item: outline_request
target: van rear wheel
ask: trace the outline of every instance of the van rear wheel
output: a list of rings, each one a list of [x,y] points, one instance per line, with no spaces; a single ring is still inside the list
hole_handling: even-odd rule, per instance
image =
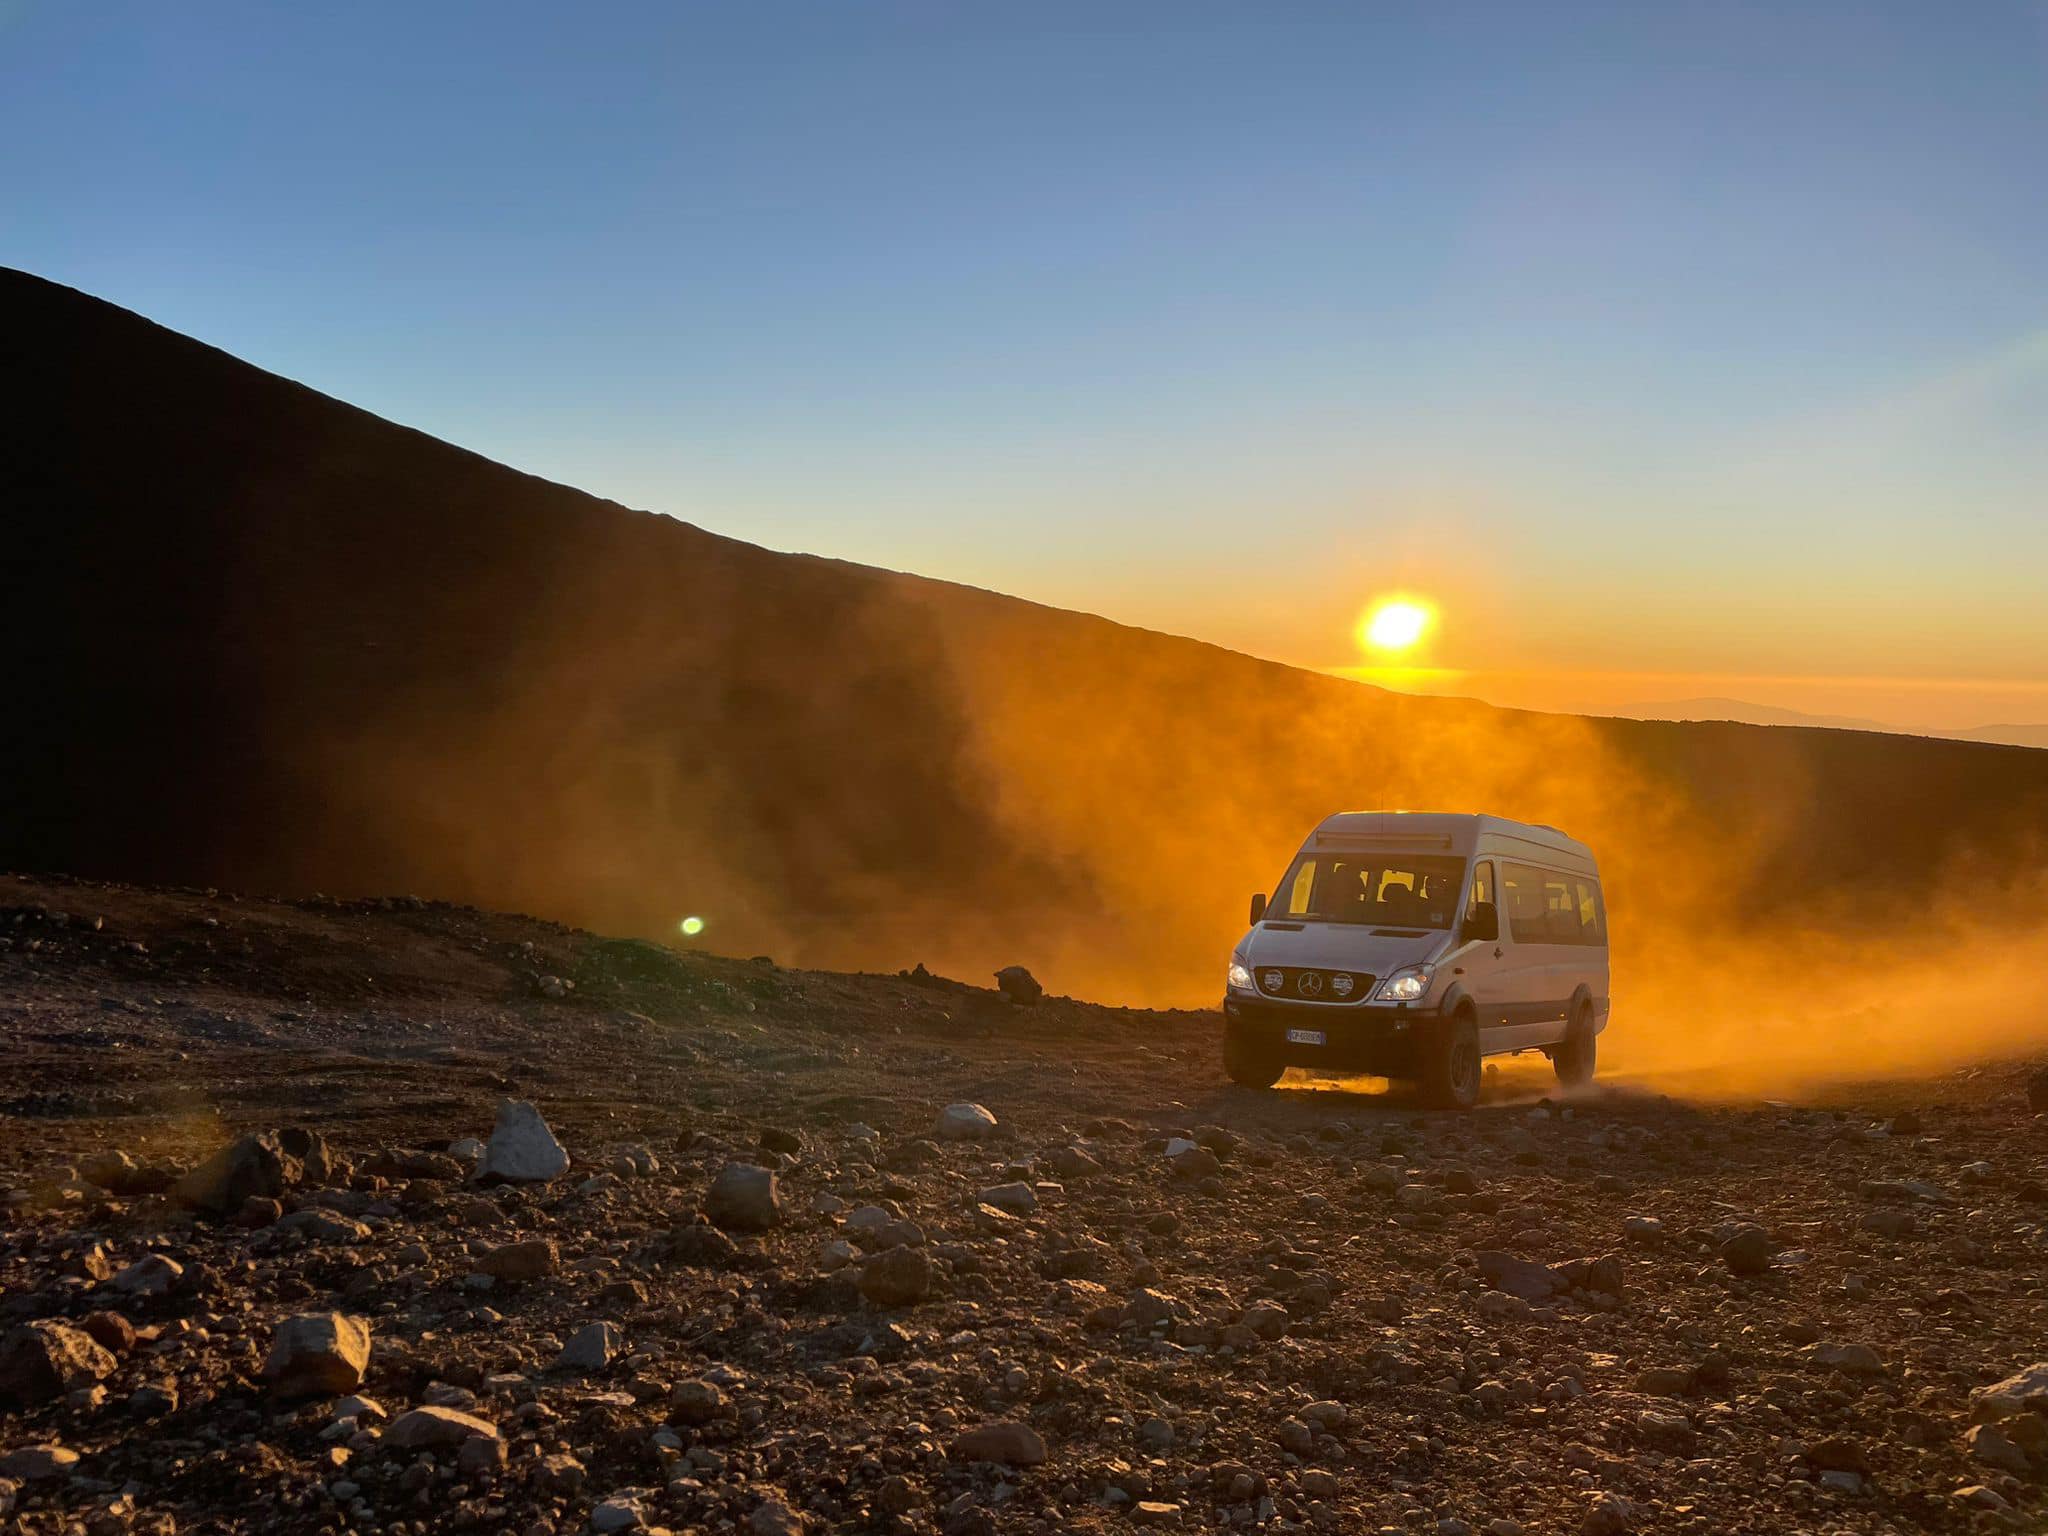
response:
[[[1257,1089],[1268,1089],[1274,1086],[1283,1074],[1285,1066],[1270,1049],[1263,1048],[1247,1032],[1234,1025],[1227,1025],[1223,1051],[1224,1065],[1227,1076],[1239,1085]]]
[[[1552,1052],[1553,1067],[1560,1084],[1568,1088],[1584,1087],[1594,1079],[1597,1063],[1597,1039],[1591,1004],[1582,1001],[1575,1010],[1568,1024],[1565,1038]]]
[[[1441,1108],[1470,1109],[1478,1100],[1482,1074],[1482,1064],[1475,1016],[1469,1007],[1456,1014],[1428,1044],[1421,1087],[1428,1103]]]

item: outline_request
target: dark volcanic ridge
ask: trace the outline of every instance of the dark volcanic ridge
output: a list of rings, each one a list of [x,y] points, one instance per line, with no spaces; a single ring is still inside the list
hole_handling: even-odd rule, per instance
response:
[[[288,892],[410,891],[650,937],[700,913],[720,946],[840,967],[929,964],[976,975],[1028,953],[1055,990],[1123,1001],[1206,1002],[1250,890],[1265,885],[1304,831],[1332,809],[1390,804],[1495,812],[1566,827],[1602,853],[1624,980],[1643,993],[1661,937],[1799,925],[1837,935],[1910,915],[1918,933],[1960,870],[1972,910],[2024,909],[2048,816],[2048,754],[1989,746],[1732,725],[1589,721],[1397,695],[958,586],[761,549],[524,475],[270,375],[103,302],[22,273],[1,271],[0,494],[9,510],[9,558],[0,564],[0,641],[10,659],[0,751],[0,866]]]

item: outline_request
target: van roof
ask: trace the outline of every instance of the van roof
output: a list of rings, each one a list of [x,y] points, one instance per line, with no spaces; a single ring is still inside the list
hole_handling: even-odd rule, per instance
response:
[[[1326,817],[1311,834],[1305,846],[1376,844],[1392,843],[1423,851],[1425,843],[1462,856],[1492,850],[1512,855],[1518,847],[1527,855],[1549,854],[1574,867],[1594,868],[1595,857],[1587,846],[1554,827],[1492,815],[1409,811],[1340,812]]]

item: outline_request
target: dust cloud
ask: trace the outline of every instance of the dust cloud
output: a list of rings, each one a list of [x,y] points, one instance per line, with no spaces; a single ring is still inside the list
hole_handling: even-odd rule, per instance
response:
[[[267,374],[85,296],[17,274],[0,286],[33,385],[15,394],[13,486],[25,507],[4,620],[21,686],[0,768],[0,867],[276,893],[421,894],[679,943],[678,919],[702,916],[704,948],[835,969],[930,967],[972,979],[1023,962],[1055,992],[1140,1006],[1214,1006],[1250,892],[1269,888],[1306,831],[1333,809],[1488,810],[1562,827],[1598,850],[1610,899],[1616,1007],[1603,1064],[1694,1091],[1780,1093],[1822,1075],[1931,1069],[2048,1037],[2033,982],[2048,944],[2038,872],[2048,825],[2048,752],[1851,733],[1573,719],[1398,695],[971,589],[757,548],[515,472]]]
[[[974,775],[996,787],[995,811],[1010,839],[1059,851],[1085,868],[1092,910],[1011,914],[1011,944],[1076,995],[1137,1004],[1213,1005],[1249,893],[1271,887],[1305,832],[1330,810],[1392,808],[1490,812],[1560,827],[1592,845],[1602,860],[1611,913],[1615,1026],[1603,1039],[1603,1069],[1691,1096],[1784,1096],[1844,1078],[1927,1072],[2048,1043],[2048,1009],[2036,983],[2048,950],[2037,832],[1984,841],[2000,822],[1958,828],[1956,804],[1928,791],[1941,771],[1868,737],[1601,721],[1396,697],[1191,646],[1111,645],[1113,658],[1023,610],[993,618],[980,643],[953,651],[976,709]]]

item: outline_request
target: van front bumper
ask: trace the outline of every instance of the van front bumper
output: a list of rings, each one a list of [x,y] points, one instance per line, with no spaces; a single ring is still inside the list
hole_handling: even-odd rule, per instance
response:
[[[1392,1077],[1415,1076],[1421,1067],[1420,1035],[1440,1016],[1433,1007],[1399,1004],[1316,1005],[1278,1002],[1231,993],[1224,1000],[1226,1028],[1248,1049],[1293,1067]],[[1288,1036],[1290,1031],[1322,1035],[1321,1043]]]

